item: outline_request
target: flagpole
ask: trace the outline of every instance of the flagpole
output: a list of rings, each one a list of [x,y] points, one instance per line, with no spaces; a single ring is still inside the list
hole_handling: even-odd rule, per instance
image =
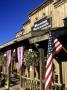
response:
[[[62,47],[65,52],[67,53],[67,50],[63,47]]]

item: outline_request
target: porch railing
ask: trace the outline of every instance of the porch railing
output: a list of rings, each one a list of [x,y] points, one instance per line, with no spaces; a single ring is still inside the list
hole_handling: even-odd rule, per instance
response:
[[[56,83],[54,83],[51,88],[50,90],[64,90],[66,89],[62,89],[62,84]]]
[[[22,86],[20,86],[24,89],[22,90],[40,90],[40,81],[39,79],[35,79],[31,78],[33,79],[25,77],[22,76]],[[60,84],[54,83],[51,88],[50,90],[62,90],[62,84]],[[44,88],[45,84],[44,80],[42,80],[42,89],[41,90],[46,90]],[[64,87],[63,90],[66,90]]]
[[[40,80],[38,79],[33,79],[25,77],[22,76],[22,86],[23,90],[29,89],[30,90],[41,90],[39,89],[40,87]]]

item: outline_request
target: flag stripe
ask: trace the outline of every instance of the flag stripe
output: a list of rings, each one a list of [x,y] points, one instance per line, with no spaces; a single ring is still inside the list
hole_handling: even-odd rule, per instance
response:
[[[57,37],[54,41],[55,44],[58,40]]]
[[[52,68],[51,68],[48,74],[45,78],[46,81],[50,75],[51,71],[52,73]]]
[[[52,68],[52,63],[51,63],[48,68],[46,73],[45,78],[47,77],[49,73]]]
[[[52,58],[52,53],[49,57],[48,56],[47,65],[46,65],[47,67]]]
[[[45,84],[45,90],[49,90],[48,87],[49,89],[49,85],[51,82],[52,76],[52,72],[51,72],[48,78],[46,83]]]
[[[56,50],[57,54],[62,48],[62,44],[57,40],[59,39],[55,39],[54,42],[54,46]]]
[[[62,45],[60,45],[56,48],[56,52],[60,51],[62,49]]]
[[[58,43],[55,43],[55,49],[59,44],[60,46],[60,42],[56,42]]]
[[[47,67],[46,65],[46,71],[48,69],[52,62],[52,58],[51,60],[48,65]]]

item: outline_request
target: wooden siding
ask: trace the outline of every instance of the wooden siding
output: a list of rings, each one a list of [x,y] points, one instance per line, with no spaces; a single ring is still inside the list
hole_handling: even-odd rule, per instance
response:
[[[34,23],[43,18],[47,16],[48,17],[52,17],[52,25],[53,29],[55,27],[63,27],[64,26],[64,22],[63,19],[67,17],[67,1],[65,0],[62,1],[66,1],[59,6],[54,4],[54,2],[51,3],[51,1],[49,5],[48,3],[45,7],[45,5],[41,8],[39,8],[41,9],[37,11],[37,12],[30,16],[29,14],[29,18],[30,22],[27,24],[23,25],[24,29],[24,31],[23,35],[31,31],[31,27],[34,26]],[[33,13],[33,12],[32,11],[32,13]]]

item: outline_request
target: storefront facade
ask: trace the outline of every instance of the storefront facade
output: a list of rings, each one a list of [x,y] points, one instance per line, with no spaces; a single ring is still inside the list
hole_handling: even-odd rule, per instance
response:
[[[36,76],[35,74],[36,78],[36,79],[40,81],[40,87],[39,85],[40,89],[41,90],[42,90],[41,86],[41,80],[44,80],[45,70],[44,71],[45,65],[46,59],[45,59],[47,55],[48,43],[49,31],[51,31],[53,36],[53,40],[54,38],[58,38],[63,45],[66,50],[67,48],[66,39],[67,39],[66,35],[67,35],[66,29],[67,29],[66,27],[67,23],[67,0],[48,0],[46,1],[34,10],[33,11],[29,13],[28,17],[29,17],[28,21],[23,24],[23,30],[20,31],[16,33],[16,38],[14,40],[10,41],[7,43],[1,46],[0,47],[1,52],[7,52],[5,51],[9,49],[13,49],[13,50],[17,48],[17,47],[22,45],[26,47],[27,50],[31,48],[34,49],[38,48],[37,49],[36,52],[38,49],[39,53],[39,57],[40,55],[39,59],[38,57],[40,65],[39,67],[40,71],[39,69],[38,73],[35,67]],[[67,71],[66,67],[67,65],[67,60],[66,62],[67,56],[67,52],[64,50],[63,50],[58,54],[57,54],[55,58],[54,57],[53,62],[55,67],[54,74],[54,83],[57,85],[65,85],[66,88],[67,85],[67,75],[66,77]],[[30,67],[33,69],[30,69],[30,77],[27,79],[31,78],[31,79],[35,78],[33,74],[34,74],[33,71],[34,73],[34,68]],[[28,75],[28,73],[27,68],[23,75],[23,77],[27,76]],[[44,66],[42,68],[42,66],[44,62]],[[37,90],[39,90],[39,89],[34,89]],[[41,61],[42,59],[43,61],[43,62]],[[41,74],[40,75],[40,76],[37,75]],[[35,90],[33,89],[31,89],[33,90]],[[42,56],[44,57],[41,57]],[[27,72],[27,75],[26,74]]]

